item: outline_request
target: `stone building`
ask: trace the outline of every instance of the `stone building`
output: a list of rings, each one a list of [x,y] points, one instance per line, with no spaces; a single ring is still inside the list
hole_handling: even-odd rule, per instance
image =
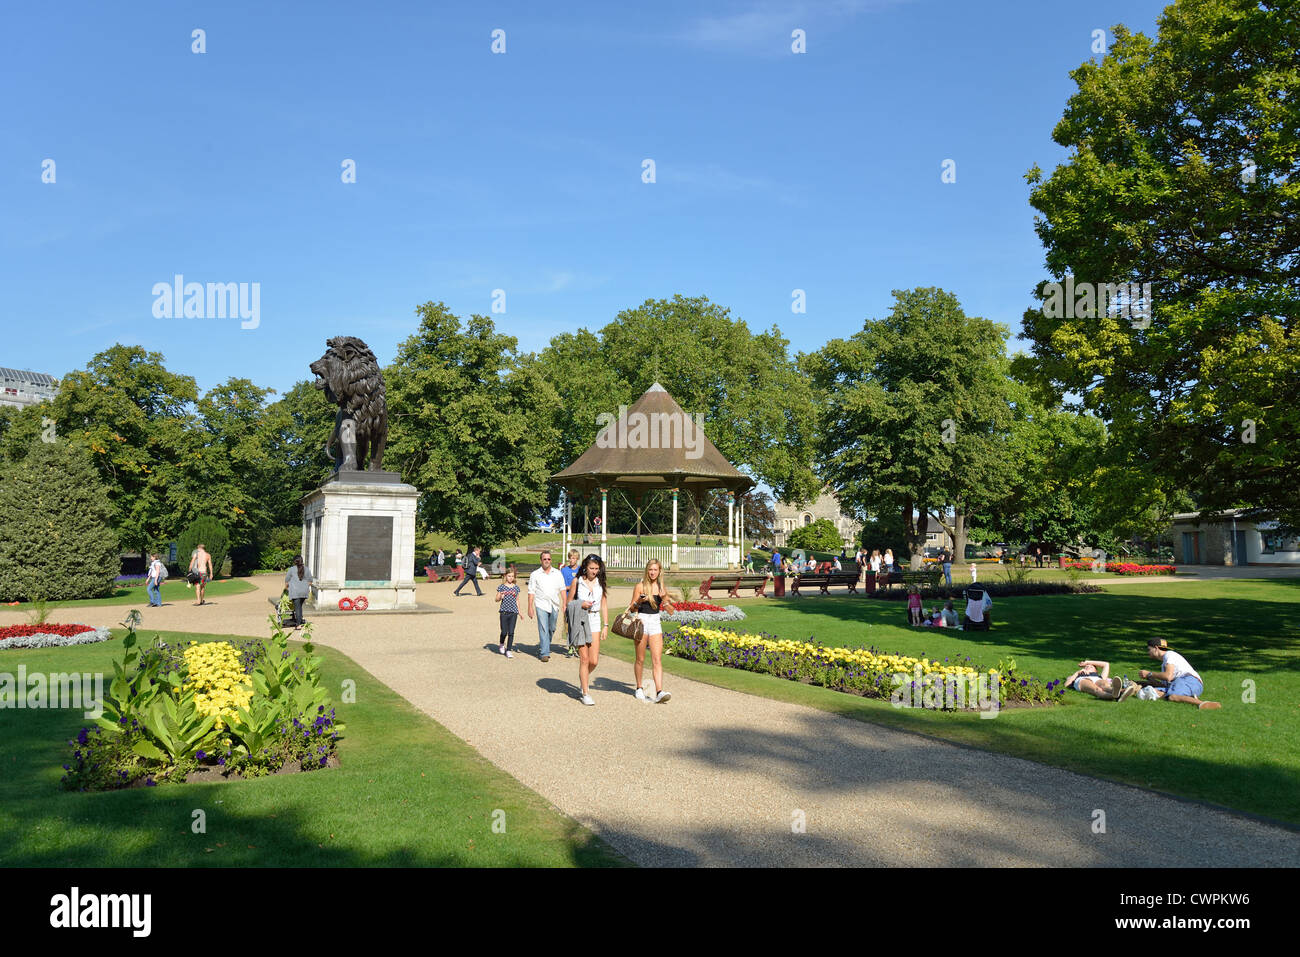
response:
[[[1174,515],[1172,528],[1175,544],[1175,562],[1181,564],[1245,565],[1300,565],[1300,540],[1279,530],[1278,523],[1242,508],[1203,516],[1199,513],[1182,513]]]
[[[0,405],[22,408],[55,398],[58,390],[58,382],[54,377],[41,373],[0,367]]]
[[[833,522],[846,546],[854,547],[862,525],[841,511],[838,501],[829,491],[823,491],[816,501],[810,504],[798,505],[782,502],[775,503],[775,543],[777,547],[786,547],[788,534],[798,528],[824,518]]]

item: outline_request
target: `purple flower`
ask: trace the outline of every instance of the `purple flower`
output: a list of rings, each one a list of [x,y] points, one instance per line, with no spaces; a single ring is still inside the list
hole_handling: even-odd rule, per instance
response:
[[[206,759],[207,755],[203,750],[199,750],[196,754],[196,760],[202,761]]]
[[[146,786],[153,787],[157,786],[157,782],[151,777],[147,777],[145,782]]]

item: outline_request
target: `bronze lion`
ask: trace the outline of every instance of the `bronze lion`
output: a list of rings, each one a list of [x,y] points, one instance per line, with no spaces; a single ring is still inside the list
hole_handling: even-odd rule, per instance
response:
[[[335,472],[360,470],[369,452],[369,471],[381,471],[388,430],[384,382],[375,356],[362,340],[347,335],[328,339],[326,353],[309,366],[315,376],[314,387],[323,390],[327,399],[339,406],[334,428],[324,450],[334,458]]]

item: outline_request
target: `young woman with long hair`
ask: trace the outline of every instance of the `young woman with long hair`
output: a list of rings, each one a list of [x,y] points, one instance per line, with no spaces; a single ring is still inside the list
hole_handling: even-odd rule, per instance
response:
[[[629,609],[636,613],[643,626],[642,638],[635,643],[634,675],[636,688],[634,697],[643,702],[663,703],[670,699],[671,693],[663,689],[662,651],[663,647],[662,628],[660,612],[666,608],[671,614],[672,605],[659,561],[651,558],[645,568],[642,581],[635,586]],[[643,691],[643,672],[646,647],[650,647],[652,662],[652,672],[656,693],[652,700]]]
[[[596,704],[589,694],[589,674],[596,669],[599,659],[599,647],[609,622],[605,564],[598,555],[592,554],[584,560],[568,591],[568,601],[579,600],[583,612],[587,613],[591,641],[587,644],[587,635],[579,630],[571,630],[569,641],[577,645],[579,661],[579,683],[582,703],[589,706]]]

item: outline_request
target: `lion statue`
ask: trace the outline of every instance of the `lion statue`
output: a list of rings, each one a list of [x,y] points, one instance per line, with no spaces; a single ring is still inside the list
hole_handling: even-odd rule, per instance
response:
[[[339,406],[334,428],[324,449],[335,461],[335,472],[360,470],[369,452],[369,471],[380,471],[388,431],[384,382],[375,356],[362,340],[347,335],[328,339],[326,353],[309,366],[315,377],[314,387],[323,390],[327,399]]]

